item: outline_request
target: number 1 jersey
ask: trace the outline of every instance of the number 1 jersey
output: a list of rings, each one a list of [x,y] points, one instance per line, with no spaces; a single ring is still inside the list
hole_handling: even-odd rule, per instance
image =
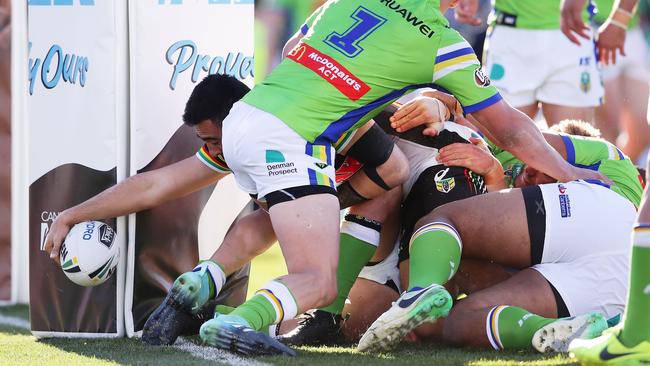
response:
[[[334,143],[341,134],[366,122],[403,94],[413,89],[429,86],[444,89],[455,95],[468,114],[498,102],[502,98],[482,71],[481,66],[471,47],[455,30],[451,29],[440,11],[438,0],[330,0],[312,14],[301,28],[302,39],[268,77],[243,98],[244,102],[274,115],[311,143]]]

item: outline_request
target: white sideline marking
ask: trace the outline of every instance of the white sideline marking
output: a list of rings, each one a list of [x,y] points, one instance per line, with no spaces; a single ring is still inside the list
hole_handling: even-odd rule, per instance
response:
[[[236,366],[271,366],[271,364],[247,359],[240,357],[228,352],[212,347],[198,345],[179,336],[173,347],[189,353],[194,357],[201,358],[206,360],[219,362],[227,365]]]
[[[194,343],[179,336],[173,347],[189,353],[195,357],[217,362],[232,366],[273,366],[270,364],[246,359],[225,351],[213,347],[203,346]],[[2,315],[0,313],[0,325],[5,325],[28,330],[30,329],[30,324],[28,320],[22,318]]]
[[[12,326],[18,328],[29,330],[30,329],[30,325],[29,321],[22,318],[2,315],[0,313],[0,324],[3,325],[7,325]]]

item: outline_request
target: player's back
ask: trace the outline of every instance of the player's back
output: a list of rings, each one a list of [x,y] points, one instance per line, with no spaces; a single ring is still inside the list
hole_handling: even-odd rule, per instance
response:
[[[302,28],[304,36],[301,42],[269,76],[243,99],[247,103],[275,115],[307,140],[325,142],[335,141],[341,133],[366,121],[406,91],[416,87],[411,85],[431,83],[437,50],[441,41],[439,35],[448,27],[447,22],[441,14],[438,0],[330,0],[311,16]]]

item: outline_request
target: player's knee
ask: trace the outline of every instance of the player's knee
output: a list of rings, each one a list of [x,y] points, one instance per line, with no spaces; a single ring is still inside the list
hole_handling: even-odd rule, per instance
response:
[[[451,226],[454,226],[454,222],[450,218],[450,217],[441,212],[437,212],[437,209],[433,209],[435,210],[428,214],[417,221],[414,227],[414,232],[426,225],[430,224],[434,222],[440,222],[445,223]]]

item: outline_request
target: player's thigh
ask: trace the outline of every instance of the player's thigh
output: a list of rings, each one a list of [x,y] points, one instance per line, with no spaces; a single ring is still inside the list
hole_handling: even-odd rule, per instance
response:
[[[455,304],[446,320],[443,332],[444,340],[452,344],[477,347],[491,347],[486,334],[486,319],[491,309],[496,306],[503,305],[517,306],[539,315],[552,318],[557,316],[557,305],[553,291],[544,277],[536,271],[531,269],[524,269],[503,282],[473,294]]]
[[[546,103],[542,103],[542,110],[548,126],[554,125],[566,119],[574,119],[591,122],[595,121],[595,107],[576,107]]]
[[[339,205],[337,197],[332,194],[318,194],[306,196],[274,205],[269,209],[271,221],[286,262],[289,273],[316,272],[331,275],[336,269],[338,261],[339,223]]]
[[[525,202],[521,189],[511,189],[480,195],[449,203],[439,207],[419,220],[416,228],[432,222],[446,222],[452,224],[459,233],[462,241],[464,257],[493,261],[500,264],[516,268],[528,267],[531,262],[531,244],[528,227],[528,215],[537,215],[536,202],[529,201]]]
[[[640,127],[647,127],[648,125],[647,115],[648,109],[648,100],[650,96],[650,81],[646,80],[639,80],[639,79],[625,76],[623,79],[623,83],[625,99],[625,107],[634,118],[638,124],[644,124]]]
[[[420,164],[413,164],[411,169],[413,174],[403,186],[407,193],[402,205],[401,225],[400,257],[403,261],[409,257],[409,243],[416,224],[421,218],[443,205],[483,194],[485,190],[482,178],[465,168],[459,167],[448,167],[438,164],[435,160],[435,155],[431,155],[431,160],[437,164],[430,166],[432,162],[426,160]]]

